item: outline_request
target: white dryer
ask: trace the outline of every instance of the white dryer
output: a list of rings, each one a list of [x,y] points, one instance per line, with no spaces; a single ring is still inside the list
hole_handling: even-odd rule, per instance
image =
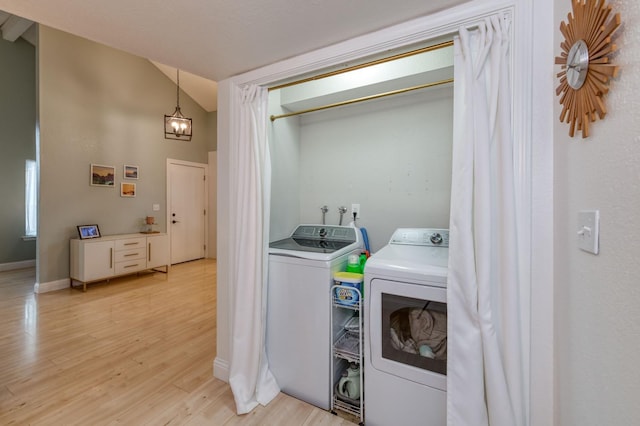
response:
[[[283,392],[326,410],[330,410],[332,378],[336,375],[331,372],[331,290],[334,272],[345,271],[349,255],[363,252],[363,242],[360,229],[350,226],[310,225],[299,225],[289,238],[270,243],[267,301],[266,348],[270,369]]]
[[[446,296],[449,233],[447,229],[415,228],[396,229],[388,245],[369,257],[365,267],[365,311],[365,363],[364,374],[365,422],[366,426],[411,425],[442,426],[446,424],[447,317]]]

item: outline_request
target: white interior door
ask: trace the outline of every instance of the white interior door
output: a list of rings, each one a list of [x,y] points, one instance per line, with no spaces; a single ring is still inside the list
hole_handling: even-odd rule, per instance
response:
[[[206,179],[206,164],[168,161],[168,175],[169,203],[168,226],[170,235],[171,255],[171,264],[180,263],[205,257],[206,215],[207,190]]]

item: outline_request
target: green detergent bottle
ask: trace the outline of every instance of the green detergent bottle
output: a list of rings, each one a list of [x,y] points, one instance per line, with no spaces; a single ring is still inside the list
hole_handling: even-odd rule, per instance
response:
[[[362,253],[359,258],[360,272],[362,274],[364,274],[365,264],[367,260],[367,255],[364,253]],[[360,290],[361,291],[362,299],[364,299],[364,282]]]
[[[353,254],[348,256],[348,260],[346,270],[346,272],[358,273],[362,273],[360,262],[358,255]]]
[[[364,270],[366,261],[367,261],[367,257],[365,253],[361,253],[363,254],[360,254],[359,261],[360,273],[364,274]]]

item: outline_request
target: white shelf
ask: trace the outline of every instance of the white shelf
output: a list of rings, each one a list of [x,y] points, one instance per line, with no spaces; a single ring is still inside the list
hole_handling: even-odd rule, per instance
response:
[[[356,333],[345,330],[338,338],[334,345],[334,356],[336,356],[351,362],[360,363],[360,350],[361,344],[359,331]]]
[[[331,320],[334,333],[332,337],[332,351],[331,370],[334,375],[332,379],[333,383],[332,390],[331,407],[332,413],[338,410],[350,414],[359,418],[361,425],[364,421],[364,402],[362,397],[364,389],[363,350],[363,319],[361,315],[361,309],[362,295],[361,291],[354,287],[337,284],[331,287],[332,311]],[[360,389],[361,399],[350,399],[338,394],[336,390],[337,386],[336,377],[336,365],[339,370],[341,364],[345,365],[349,363],[357,363],[360,369]],[[336,296],[336,290],[353,291],[357,296],[355,301],[343,301]],[[335,315],[337,311],[352,311],[351,316],[345,321],[345,314]]]
[[[337,409],[351,414],[359,417],[361,421],[363,421],[361,415],[362,411],[362,406],[360,403],[356,404],[347,401],[343,399],[337,395],[334,395],[333,402],[332,400],[334,409]]]

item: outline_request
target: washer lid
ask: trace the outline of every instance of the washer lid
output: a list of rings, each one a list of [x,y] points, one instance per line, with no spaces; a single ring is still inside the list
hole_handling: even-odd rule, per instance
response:
[[[303,258],[317,260],[330,260],[357,249],[362,249],[363,245],[360,230],[352,226],[312,225],[299,225],[294,231],[290,237],[269,243],[269,253]]]
[[[309,252],[326,253],[331,253],[341,249],[351,244],[350,242],[342,241],[336,241],[321,239],[312,239],[291,237],[285,239],[273,242],[269,244],[270,249],[278,249]]]

